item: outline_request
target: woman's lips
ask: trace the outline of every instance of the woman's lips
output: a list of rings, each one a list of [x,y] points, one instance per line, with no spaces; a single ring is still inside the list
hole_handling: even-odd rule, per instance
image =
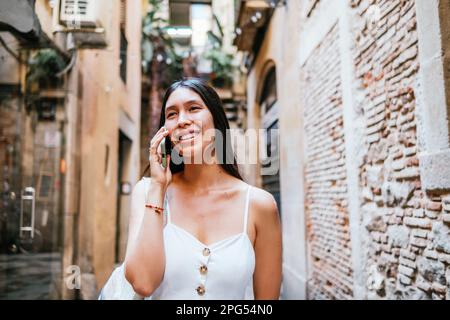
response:
[[[198,130],[197,132],[190,133],[180,136],[176,142],[177,144],[182,143],[189,142],[195,139],[199,134]]]

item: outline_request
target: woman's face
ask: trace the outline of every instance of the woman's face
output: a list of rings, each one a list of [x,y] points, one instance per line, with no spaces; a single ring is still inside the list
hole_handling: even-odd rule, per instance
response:
[[[193,161],[199,159],[203,162],[203,158],[198,158],[203,152],[207,146],[211,143],[211,133],[214,128],[214,123],[212,115],[210,111],[201,98],[197,93],[187,88],[180,87],[171,93],[166,103],[165,112],[165,127],[169,130],[171,139],[175,149],[183,157],[186,164],[189,157]],[[206,131],[210,134],[205,135]]]

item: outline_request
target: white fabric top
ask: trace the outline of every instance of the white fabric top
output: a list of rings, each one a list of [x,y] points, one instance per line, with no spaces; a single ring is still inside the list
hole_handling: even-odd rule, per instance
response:
[[[153,295],[145,299],[196,300],[212,299],[221,300],[231,300],[254,299],[253,290],[253,277],[255,266],[255,252],[247,233],[249,198],[251,186],[249,186],[247,191],[244,216],[244,226],[242,232],[211,244],[207,246],[198,240],[195,236],[171,222],[169,205],[167,197],[165,197],[166,215],[166,224],[164,228],[164,242],[166,263],[164,277],[159,287],[154,291]],[[101,292],[99,296],[99,300],[117,300],[142,299],[144,298],[135,293],[132,287],[125,277],[124,272],[124,263],[114,270]],[[146,189],[148,190],[150,179],[144,179]]]
[[[247,232],[250,184],[246,194],[245,211],[243,215],[244,225],[242,232],[211,244],[207,245],[201,242],[192,234],[171,222],[169,204],[166,196],[165,200],[167,216],[167,222],[164,228],[164,239],[166,264],[163,281],[158,288],[149,299],[169,299],[173,300],[182,299],[198,300],[209,299],[224,300],[243,299],[253,299],[252,279],[255,267],[255,254],[253,246]]]

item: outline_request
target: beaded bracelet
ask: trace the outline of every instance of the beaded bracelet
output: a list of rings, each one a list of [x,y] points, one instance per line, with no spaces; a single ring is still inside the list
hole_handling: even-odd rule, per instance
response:
[[[164,210],[163,208],[149,204],[146,204],[145,207],[148,208],[154,209],[157,212],[155,213],[161,214]]]

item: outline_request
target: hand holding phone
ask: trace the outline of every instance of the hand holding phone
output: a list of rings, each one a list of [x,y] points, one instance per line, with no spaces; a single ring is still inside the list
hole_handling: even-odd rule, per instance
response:
[[[170,136],[166,136],[161,146],[162,158],[162,164],[163,168],[165,168],[170,165],[168,162],[167,154],[168,155],[172,154],[171,153],[171,143]]]
[[[170,136],[170,132],[164,127],[161,127],[152,139],[151,139],[149,151],[150,172],[150,176],[154,182],[167,187],[171,180],[171,170],[166,168],[169,167],[170,160],[171,144],[169,136]]]

